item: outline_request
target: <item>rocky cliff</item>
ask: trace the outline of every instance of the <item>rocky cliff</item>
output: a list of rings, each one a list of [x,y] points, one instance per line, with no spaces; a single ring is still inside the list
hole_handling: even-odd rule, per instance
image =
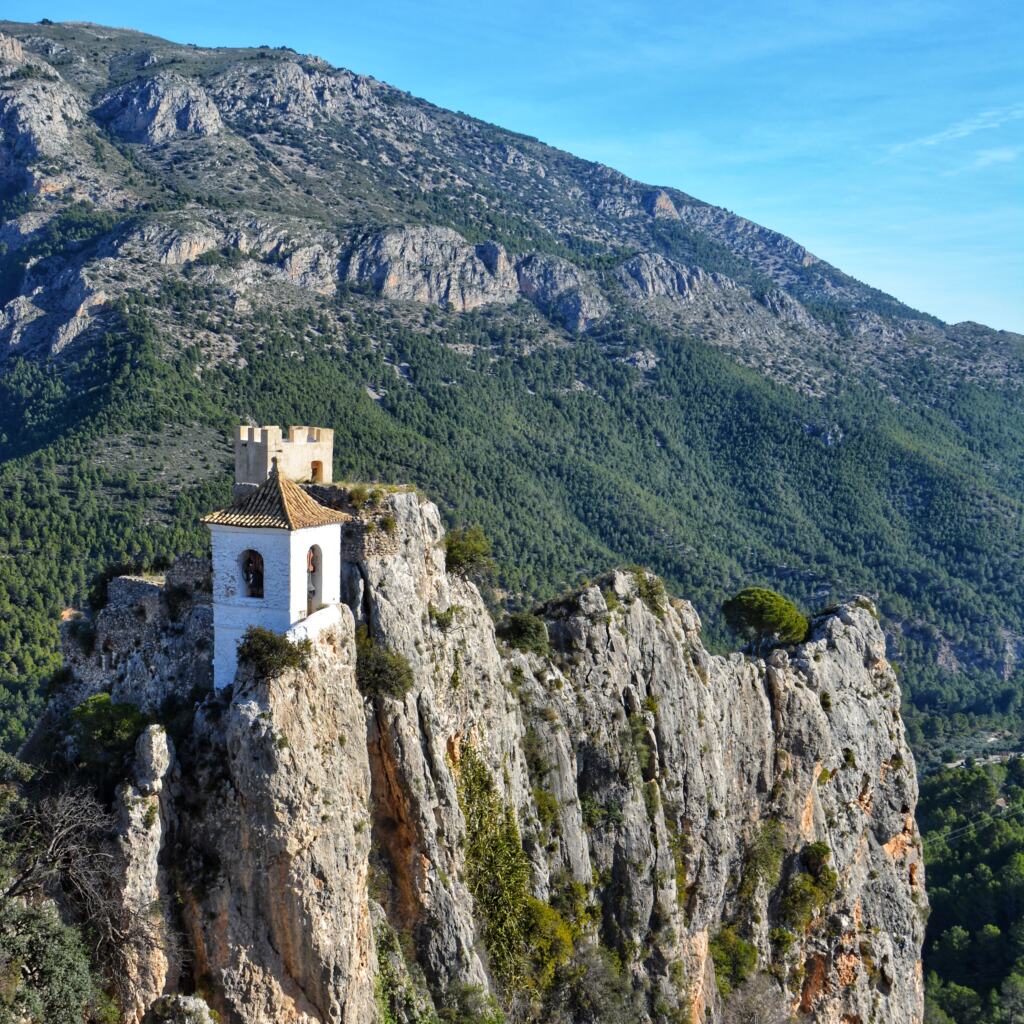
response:
[[[922,1019],[920,954],[927,903],[914,813],[917,789],[883,637],[869,601],[843,605],[815,620],[809,642],[759,658],[709,655],[700,641],[700,620],[688,602],[668,599],[656,578],[641,571],[614,572],[542,608],[550,643],[527,652],[502,643],[475,585],[447,569],[438,509],[412,492],[396,492],[369,504],[344,531],[343,606],[301,666],[269,675],[243,664],[233,690],[211,694],[209,594],[200,560],[182,560],[166,578],[116,580],[95,622],[69,620],[63,637],[74,680],[51,707],[49,722],[93,692],[108,691],[154,716],[137,743],[133,774],[117,789],[124,901],[153,915],[153,940],[133,959],[129,1020],[205,1020],[206,1006],[236,1024],[495,1020],[720,1022],[735,1019],[911,1024]],[[340,487],[317,496],[351,508]]]

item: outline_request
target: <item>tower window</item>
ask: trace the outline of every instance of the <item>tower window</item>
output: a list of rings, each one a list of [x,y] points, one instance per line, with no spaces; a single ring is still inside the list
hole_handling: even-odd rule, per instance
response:
[[[240,555],[240,563],[244,595],[250,598],[264,598],[264,563],[262,555],[253,549],[247,549]]]
[[[323,482],[323,465],[322,461],[317,460],[312,462],[311,467],[311,478],[312,482],[317,483]]]

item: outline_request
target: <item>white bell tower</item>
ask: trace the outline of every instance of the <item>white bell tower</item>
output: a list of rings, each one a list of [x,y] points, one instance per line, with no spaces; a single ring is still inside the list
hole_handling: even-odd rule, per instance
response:
[[[325,608],[335,608],[340,600],[340,524],[349,518],[345,513],[322,506],[294,482],[279,473],[276,457],[265,481],[236,500],[232,505],[201,519],[210,528],[212,547],[214,642],[214,687],[219,690],[233,683],[237,667],[237,645],[248,628],[256,625],[282,634]]]

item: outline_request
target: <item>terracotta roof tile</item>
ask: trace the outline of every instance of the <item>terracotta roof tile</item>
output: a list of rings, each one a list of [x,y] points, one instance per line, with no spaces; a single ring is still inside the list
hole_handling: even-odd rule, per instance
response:
[[[253,528],[271,528],[294,530],[349,521],[351,517],[343,512],[325,507],[317,502],[293,481],[279,474],[275,460],[270,476],[259,487],[236,500],[231,506],[203,517],[200,521],[206,524]]]

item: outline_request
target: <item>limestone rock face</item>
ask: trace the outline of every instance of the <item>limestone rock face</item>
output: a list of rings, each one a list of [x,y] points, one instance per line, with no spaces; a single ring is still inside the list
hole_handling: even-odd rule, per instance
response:
[[[133,994],[132,1004],[123,1008],[128,1021],[139,1022],[155,1000],[178,982],[181,970],[180,953],[173,931],[174,910],[166,873],[162,870],[159,858],[168,832],[173,826],[173,795],[168,789],[174,784],[176,771],[172,744],[163,726],[153,725],[144,730],[137,743],[133,779],[120,788],[116,797],[119,820],[118,844],[123,866],[123,883],[120,895],[126,909],[136,921],[145,922],[146,932],[127,954],[129,976],[121,985]]]
[[[187,694],[191,717],[176,745],[155,725],[140,737],[133,776],[121,791],[126,900],[149,898],[160,911],[164,938],[139,966],[132,1020],[159,1020],[168,998],[202,980],[204,999],[223,1019],[248,1024],[374,1021],[386,1005],[397,1020],[420,1020],[471,992],[515,1002],[494,980],[481,912],[468,888],[467,827],[458,791],[459,769],[472,747],[519,826],[533,897],[568,912],[567,893],[584,908],[574,953],[577,970],[593,970],[602,945],[617,956],[627,988],[617,1011],[639,1024],[674,1019],[719,1024],[726,1009],[717,993],[711,949],[725,926],[751,945],[757,956],[757,992],[819,1024],[853,1020],[921,1024],[923,996],[919,959],[926,911],[922,854],[914,820],[917,784],[899,713],[899,692],[871,603],[860,599],[814,621],[809,641],[760,658],[711,656],[701,644],[699,619],[691,604],[666,599],[652,576],[618,571],[543,608],[551,654],[524,653],[502,645],[475,585],[446,571],[443,528],[437,508],[409,490],[366,503],[342,529],[342,610],[338,627],[314,639],[307,666],[266,678],[244,664],[232,690],[203,696],[204,659],[173,665],[150,654],[187,634],[193,646],[209,643],[209,619],[199,615],[202,574],[196,562],[175,567],[166,583],[142,579],[116,581],[94,637],[109,656],[117,698],[151,708],[161,693]],[[356,627],[409,665],[408,690],[362,694],[357,685]],[[67,647],[81,693],[104,687],[104,675],[67,627]],[[582,1024],[593,1018],[556,999],[549,1020]],[[811,909],[795,917],[788,896],[802,886],[818,893]],[[343,487],[317,487],[317,500],[353,511]]]
[[[23,178],[25,165],[41,158],[64,156],[71,144],[73,132],[86,118],[77,95],[50,68],[38,75],[17,80],[0,91],[0,179],[9,178],[17,180]]]
[[[161,998],[153,1002],[142,1024],[217,1024],[208,1006],[201,998],[193,996],[174,995]]]
[[[22,63],[25,59],[25,53],[21,43],[16,39],[0,32],[0,63]]]
[[[554,256],[538,255],[527,257],[517,264],[519,287],[523,294],[549,317],[572,332],[580,333],[592,327],[610,312],[610,306],[591,276],[566,260]]]
[[[219,134],[224,128],[217,108],[199,84],[174,73],[165,72],[148,79],[138,79],[125,85],[101,102],[94,112],[94,116],[125,141],[159,144],[180,136],[207,136]]]
[[[240,677],[228,706],[213,705],[199,712],[186,782],[205,804],[184,823],[177,841],[186,877],[183,894],[186,930],[199,972],[215,980],[211,1002],[227,1019],[251,1022],[359,1022],[373,1019],[374,948],[367,893],[370,786],[363,703],[355,685],[352,617],[345,615],[336,631],[319,639],[309,668],[270,680]]]
[[[616,271],[616,278],[630,297],[636,299],[665,298],[677,301],[692,300],[700,291],[719,289],[736,289],[736,284],[722,274],[708,272],[698,267],[691,268],[655,253],[641,253],[624,262]]]
[[[656,219],[680,220],[679,214],[675,205],[668,193],[663,190],[657,190],[647,194],[644,198],[644,207],[651,216]]]
[[[388,298],[433,304],[460,311],[471,309],[489,303],[511,303],[518,297],[516,279],[503,248],[493,243],[473,246],[454,230],[438,227],[409,227],[379,234],[358,246],[348,259],[345,279],[355,284],[369,284],[378,293]]]

